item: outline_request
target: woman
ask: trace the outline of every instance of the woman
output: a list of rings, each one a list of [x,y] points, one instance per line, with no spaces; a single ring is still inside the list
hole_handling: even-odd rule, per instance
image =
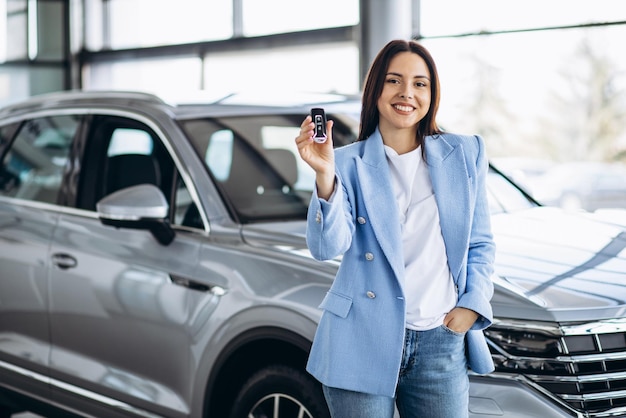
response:
[[[490,301],[493,291],[491,278],[495,248],[491,233],[485,182],[488,164],[481,137],[444,133],[437,127],[436,120],[440,91],[436,66],[429,52],[416,41],[393,40],[380,51],[371,66],[364,86],[360,132],[356,143],[332,150],[332,120],[327,122],[328,141],[320,144],[313,141],[314,126],[309,115],[303,122],[296,141],[300,155],[316,172],[316,187],[308,212],[307,242],[313,256],[321,261],[343,255],[336,278],[320,307],[324,310],[310,354],[307,370],[321,382],[333,418],[392,418],[396,404],[401,417],[459,418],[468,416],[468,367],[481,374],[493,371],[493,363],[482,332],[493,321]]]

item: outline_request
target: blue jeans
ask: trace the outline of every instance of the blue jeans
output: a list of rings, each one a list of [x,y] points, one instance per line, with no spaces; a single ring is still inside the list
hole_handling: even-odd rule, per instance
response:
[[[422,331],[406,330],[404,350],[395,398],[356,392],[324,386],[324,394],[333,418],[392,418],[394,414],[394,401],[401,418],[461,418],[468,417],[469,385],[465,352],[464,336],[441,326],[432,330]]]

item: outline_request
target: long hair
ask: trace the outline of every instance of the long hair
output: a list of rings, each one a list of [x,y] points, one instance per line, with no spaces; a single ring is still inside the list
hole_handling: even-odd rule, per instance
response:
[[[416,141],[421,144],[425,136],[437,134],[442,132],[436,122],[436,115],[438,110],[440,98],[440,89],[439,78],[435,62],[428,50],[416,41],[392,40],[382,48],[375,58],[370,67],[365,80],[363,91],[359,134],[356,141],[366,140],[374,132],[379,121],[379,112],[377,103],[383,89],[386,76],[390,62],[395,55],[402,52],[410,52],[419,55],[425,62],[430,72],[431,100],[430,107],[427,113],[418,125]]]

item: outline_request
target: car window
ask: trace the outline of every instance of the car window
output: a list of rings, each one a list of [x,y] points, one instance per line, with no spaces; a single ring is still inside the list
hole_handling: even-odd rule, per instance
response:
[[[146,131],[139,129],[116,128],[113,132],[107,151],[107,155],[109,158],[114,156],[126,154],[139,154],[148,155],[152,153],[154,145],[151,135]]]
[[[95,211],[95,203],[105,196],[123,189],[142,184],[153,184],[162,191],[170,206],[170,220],[172,224],[198,228],[204,228],[191,196],[175,165],[174,161],[161,140],[155,132],[143,123],[127,118],[100,115],[94,118],[90,131],[79,195],[79,207]]]
[[[298,166],[297,150],[290,145],[297,134],[297,126],[291,117],[265,116],[224,118],[219,120],[203,119],[182,121],[181,124],[197,153],[216,182],[234,217],[241,223],[278,219],[305,219],[312,186],[311,181],[303,181]],[[302,184],[303,190],[297,189]]]
[[[211,134],[211,139],[206,149],[204,161],[207,166],[210,167],[214,177],[221,182],[225,182],[228,178],[231,171],[232,163],[233,148],[234,136],[232,131],[228,130],[219,130]]]
[[[2,167],[4,178],[13,180],[3,182],[0,194],[6,196],[47,203],[57,203],[61,187],[64,169],[68,160],[72,141],[80,122],[80,116],[63,115],[38,118],[26,121],[21,127],[16,137],[4,155]]]
[[[11,141],[20,124],[18,123],[14,123],[0,127],[0,156],[4,155],[5,147],[7,147]]]
[[[152,184],[160,187],[165,180],[161,168],[163,161],[153,154],[154,140],[151,134],[142,129],[120,128],[114,128],[112,132],[107,149],[103,173],[104,195],[129,187],[141,184]]]
[[[315,174],[313,169],[299,157],[297,147],[293,138],[299,136],[299,126],[263,126],[261,129],[261,142],[262,146],[270,160],[283,176],[289,180],[293,186],[295,190],[312,192],[314,184]]]
[[[19,127],[19,123],[16,123],[0,127],[0,161],[4,161],[4,156],[8,151],[8,147],[15,133]],[[0,195],[7,194],[16,187],[18,180],[17,176],[13,173],[6,170],[4,165],[0,163]]]
[[[302,115],[271,115],[188,120],[181,123],[195,149],[222,190],[223,196],[234,210],[242,223],[289,217],[304,219],[307,211],[302,207],[307,205],[314,186],[314,172],[298,155],[294,139],[298,134]],[[489,208],[492,214],[522,210],[538,205],[510,180],[494,169],[490,169],[487,182]],[[336,147],[354,142],[357,123],[343,123],[353,119],[340,114],[333,114],[332,119],[336,122],[333,128],[333,141]]]

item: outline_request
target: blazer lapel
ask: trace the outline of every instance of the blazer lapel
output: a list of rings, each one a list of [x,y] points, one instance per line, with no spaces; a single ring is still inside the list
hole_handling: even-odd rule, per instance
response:
[[[425,142],[427,160],[432,183],[438,207],[442,234],[445,244],[449,267],[455,279],[459,277],[470,235],[470,189],[469,178],[462,146],[454,146],[447,142],[444,135],[426,137]]]
[[[376,238],[399,280],[404,277],[404,266],[400,225],[398,212],[383,144],[379,131],[377,129],[365,142],[362,158],[356,160],[359,183],[370,222]]]

